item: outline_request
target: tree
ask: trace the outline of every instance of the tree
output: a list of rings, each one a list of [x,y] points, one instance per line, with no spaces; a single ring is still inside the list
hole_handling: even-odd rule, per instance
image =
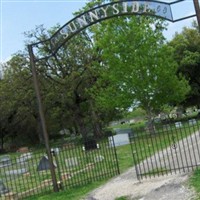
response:
[[[95,93],[97,100],[102,105],[106,107],[115,106],[121,109],[129,109],[133,104],[135,102],[146,111],[148,119],[151,125],[154,114],[162,110],[163,106],[169,103],[182,101],[189,90],[187,82],[182,76],[176,77],[177,65],[173,58],[173,49],[166,45],[161,31],[166,27],[161,20],[143,16],[139,17],[132,17],[118,18],[107,21],[100,26],[96,26],[94,29],[94,38],[96,42],[97,48],[101,49],[103,60],[101,64],[101,79],[98,81],[100,89]],[[104,81],[105,87],[100,87]]]
[[[32,85],[32,76],[28,65],[27,64],[28,62],[25,56],[21,54],[15,54],[11,59],[11,60],[6,63],[4,67],[4,75],[0,83],[1,84],[0,91],[1,104],[0,106],[1,120],[0,120],[2,135],[1,134],[2,144],[3,149],[4,139],[8,142],[16,146],[21,145],[27,142],[31,142],[33,143],[38,141],[36,135],[39,132],[38,127],[38,120],[36,112],[36,102],[34,96],[34,91]]]
[[[178,73],[181,73],[188,81],[191,88],[191,89],[186,98],[180,103],[185,107],[198,106],[196,107],[200,108],[200,55],[200,37],[199,30],[196,24],[194,22],[193,24],[193,28],[183,28],[182,32],[180,33],[176,33],[174,37],[168,44],[174,48],[174,57],[178,63]]]

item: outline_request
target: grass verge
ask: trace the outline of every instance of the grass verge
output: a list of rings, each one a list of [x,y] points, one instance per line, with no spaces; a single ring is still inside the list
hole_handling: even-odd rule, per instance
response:
[[[191,186],[195,189],[196,195],[196,196],[195,200],[200,200],[200,168],[196,169],[193,173],[193,174],[190,178],[189,182],[190,186]]]

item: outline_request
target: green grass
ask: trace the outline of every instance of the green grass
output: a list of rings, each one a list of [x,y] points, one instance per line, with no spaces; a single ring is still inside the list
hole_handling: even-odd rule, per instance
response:
[[[197,195],[195,200],[200,200],[200,168],[196,169],[193,173],[194,174],[190,177],[189,181],[189,185],[193,187],[195,189],[196,195]]]
[[[83,186],[74,188],[74,189],[67,190],[58,192],[59,193],[52,193],[48,195],[36,196],[30,197],[25,199],[28,200],[51,200],[49,199],[58,200],[79,200],[83,199],[86,195],[88,193],[94,189],[105,183],[106,182],[105,180],[103,181],[93,182],[93,183]]]

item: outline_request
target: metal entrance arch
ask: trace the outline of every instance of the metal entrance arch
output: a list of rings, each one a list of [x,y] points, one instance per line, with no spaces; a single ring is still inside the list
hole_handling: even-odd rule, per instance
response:
[[[33,79],[36,94],[38,102],[39,112],[45,143],[47,154],[49,159],[54,191],[59,191],[57,183],[54,169],[52,156],[50,150],[49,141],[43,108],[38,81],[37,73],[36,68],[36,62],[42,59],[47,59],[56,54],[57,52],[63,45],[77,34],[88,27],[101,21],[111,18],[119,16],[130,15],[145,15],[158,17],[167,20],[171,22],[175,22],[196,16],[197,16],[199,23],[200,15],[198,0],[193,0],[195,6],[196,14],[191,15],[183,17],[178,19],[174,19],[172,14],[171,7],[173,5],[184,1],[185,0],[180,0],[169,3],[153,0],[119,0],[121,1],[116,1],[105,4],[100,5],[89,10],[77,16],[68,22],[57,31],[47,40],[41,41],[28,45],[28,49],[30,57],[30,64],[32,69]],[[47,48],[49,53],[47,55],[40,57],[39,52],[44,46]]]

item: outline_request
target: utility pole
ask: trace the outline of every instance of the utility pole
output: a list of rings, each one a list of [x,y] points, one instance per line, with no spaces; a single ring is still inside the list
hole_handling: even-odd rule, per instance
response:
[[[54,192],[58,192],[59,190],[56,178],[55,169],[53,163],[53,159],[52,157],[50,148],[49,143],[49,139],[47,131],[46,124],[43,107],[38,81],[36,69],[35,62],[35,60],[32,47],[31,45],[28,45],[28,49],[30,57],[30,62],[32,71],[34,86],[38,103],[40,119],[41,121],[42,129],[45,142],[45,145],[48,158],[50,164],[50,168],[53,185]]]
[[[196,14],[198,25],[199,31],[200,33],[200,11],[199,0],[193,0]]]

